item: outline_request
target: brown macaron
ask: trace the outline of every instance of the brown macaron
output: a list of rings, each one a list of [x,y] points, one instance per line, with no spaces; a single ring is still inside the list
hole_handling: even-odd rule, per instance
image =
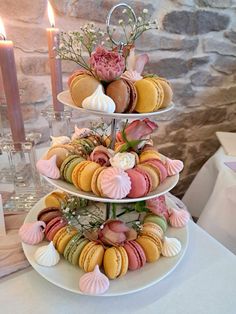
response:
[[[125,80],[126,84],[128,84],[128,85],[130,89],[130,101],[128,106],[126,110],[125,111],[125,112],[130,113],[132,113],[135,109],[135,108],[137,101],[137,91],[133,82],[128,80]]]
[[[130,88],[126,81],[124,79],[120,79],[115,81],[114,81],[109,84],[106,90],[106,94],[111,98],[112,98],[115,103],[116,107],[115,112],[120,113],[125,112],[129,105],[130,101]]]
[[[44,221],[45,223],[46,224],[54,218],[59,217],[57,216],[62,216],[62,214],[59,208],[55,207],[49,207],[42,209],[39,213],[36,220],[40,221]]]

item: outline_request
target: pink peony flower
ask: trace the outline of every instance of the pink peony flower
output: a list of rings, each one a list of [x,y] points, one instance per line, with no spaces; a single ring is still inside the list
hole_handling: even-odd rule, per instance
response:
[[[151,199],[147,200],[146,203],[146,207],[153,213],[160,216],[164,216],[167,220],[169,218],[169,214],[164,195],[161,195],[161,196]]]
[[[143,119],[145,120],[136,120],[130,123],[125,129],[125,133],[128,141],[139,140],[147,138],[147,136],[153,133],[158,127],[156,123],[151,121],[147,118]],[[120,142],[124,142],[124,140],[122,136],[122,132],[118,132],[117,135],[117,141]]]
[[[91,154],[90,155],[90,160],[100,164],[102,166],[108,166],[110,165],[110,161],[109,161],[112,156],[113,158],[114,152],[114,151],[105,147],[101,145],[96,147],[95,148]]]
[[[109,51],[104,48],[105,47],[100,46],[96,48],[96,49],[92,54],[89,60],[89,62],[95,75],[101,80],[106,81],[108,82],[116,79],[117,78],[124,72],[125,68],[125,61],[124,57],[117,52],[115,51]]]
[[[123,221],[110,219],[111,220],[107,220],[103,226],[103,228],[99,230],[98,238],[106,245],[113,245],[115,246],[123,244],[126,240],[133,240],[137,238],[137,234],[135,230],[126,226],[126,225]]]

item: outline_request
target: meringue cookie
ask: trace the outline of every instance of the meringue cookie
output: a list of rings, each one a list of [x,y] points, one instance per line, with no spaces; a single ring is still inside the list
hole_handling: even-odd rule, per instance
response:
[[[94,135],[95,133],[94,131],[88,128],[78,128],[76,125],[74,128],[74,132],[72,136],[72,140],[78,139],[90,136],[90,135]]]
[[[133,168],[135,165],[135,155],[131,153],[123,152],[125,153],[118,153],[120,152],[116,153],[114,157],[110,158],[110,163],[113,167],[118,168],[122,168],[120,169],[127,170]]]
[[[133,70],[128,70],[124,72],[121,76],[121,78],[134,82],[135,82],[142,79],[143,78],[137,71]]]
[[[34,257],[37,263],[42,266],[50,267],[55,265],[59,262],[60,258],[60,256],[56,249],[55,249],[52,240],[48,245],[38,248],[34,255]]]
[[[43,240],[44,236],[44,231],[46,227],[46,224],[42,221],[38,221],[31,223],[27,223],[23,224],[19,230],[19,235],[22,241],[25,243],[32,245],[40,243]]]
[[[115,110],[115,102],[108,96],[104,94],[102,85],[100,84],[92,95],[84,99],[82,103],[82,107],[89,110],[100,111],[109,113],[113,113]]]
[[[179,254],[181,250],[181,244],[179,240],[175,238],[172,238],[164,237],[162,249],[162,255],[166,257],[173,257]]]
[[[40,160],[36,163],[36,167],[40,174],[41,174],[52,179],[59,179],[60,177],[60,171],[57,166],[56,162],[57,156],[55,155],[53,155],[50,159],[46,160],[42,159]]]
[[[52,146],[64,144],[66,144],[70,142],[70,138],[66,136],[62,136],[56,137],[50,136],[52,142],[51,145]]]
[[[184,166],[182,161],[180,160],[174,160],[167,158],[166,159],[165,165],[167,170],[168,176],[172,176],[177,174],[182,171]]]
[[[109,280],[104,274],[100,272],[99,267],[100,266],[96,265],[93,271],[85,274],[80,278],[79,285],[80,290],[84,293],[94,295],[101,294],[108,290],[109,286]]]
[[[169,209],[169,210],[171,213],[169,217],[169,220],[170,224],[172,227],[181,228],[187,225],[188,222],[190,218],[190,216],[189,212],[183,209],[179,210],[177,210],[173,208]]]

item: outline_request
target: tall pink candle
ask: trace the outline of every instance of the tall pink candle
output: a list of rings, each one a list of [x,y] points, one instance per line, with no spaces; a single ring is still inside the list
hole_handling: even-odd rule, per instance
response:
[[[50,22],[52,27],[47,29],[48,48],[51,77],[52,96],[53,98],[53,106],[55,111],[63,111],[64,107],[62,103],[57,100],[57,94],[61,92],[63,90],[62,77],[61,64],[61,60],[56,58],[57,53],[56,52],[55,48],[58,48],[59,44],[59,34],[60,32],[58,28],[55,28],[54,14],[51,6],[49,2],[48,3],[48,13]]]
[[[16,70],[15,60],[14,56],[13,43],[12,41],[6,40],[6,37],[3,24],[0,18],[0,37],[1,35],[0,44],[0,63],[2,75],[4,89],[7,106],[7,112],[13,140],[16,142],[25,141],[25,136],[24,125],[20,105],[20,101]]]

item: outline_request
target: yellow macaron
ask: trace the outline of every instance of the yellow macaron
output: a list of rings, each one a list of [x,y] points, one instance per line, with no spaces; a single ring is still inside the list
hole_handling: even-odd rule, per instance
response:
[[[56,234],[53,239],[53,243],[55,247],[60,254],[63,254],[66,246],[73,236],[78,233],[77,229],[73,228],[71,228],[68,226],[65,227],[59,230]]]
[[[142,152],[139,156],[139,162],[142,163],[148,160],[152,159],[156,159],[161,160],[161,156],[160,155],[157,151],[153,150],[146,150]]]
[[[76,165],[72,172],[72,182],[78,189],[80,188],[78,182],[78,178],[79,174],[85,166],[86,165],[90,162],[86,160],[84,161],[83,161]]]
[[[85,246],[81,252],[79,259],[79,267],[83,269],[84,269],[85,272],[89,272],[93,271],[96,265],[97,265],[101,266],[102,264],[104,253],[104,249],[102,245],[98,244],[95,242],[89,242],[89,243],[85,245]]]
[[[156,107],[158,95],[157,90],[153,82],[145,79],[143,79],[135,82],[135,86],[137,91],[137,101],[136,105],[135,110],[136,111],[140,113],[150,112],[154,111],[155,107]]]
[[[160,258],[162,246],[162,242],[161,242],[160,238],[151,233],[145,233],[138,237],[135,241],[142,247],[146,257],[147,262],[154,262],[158,260]]]
[[[82,191],[88,192],[92,191],[91,186],[92,178],[94,173],[97,169],[101,167],[98,163],[90,161],[82,167],[78,173],[77,182],[77,183],[79,187]]]
[[[160,180],[158,175],[157,173],[154,169],[154,168],[147,164],[140,164],[136,166],[139,169],[141,169],[148,173],[148,174],[151,179],[150,181],[151,185],[150,190],[151,192],[155,190],[158,186],[160,184]]]
[[[100,181],[100,179],[98,183],[98,179],[100,174],[106,167],[101,167],[97,168],[93,174],[91,184],[91,188],[93,193],[98,196],[102,196],[101,188],[99,183]]]

